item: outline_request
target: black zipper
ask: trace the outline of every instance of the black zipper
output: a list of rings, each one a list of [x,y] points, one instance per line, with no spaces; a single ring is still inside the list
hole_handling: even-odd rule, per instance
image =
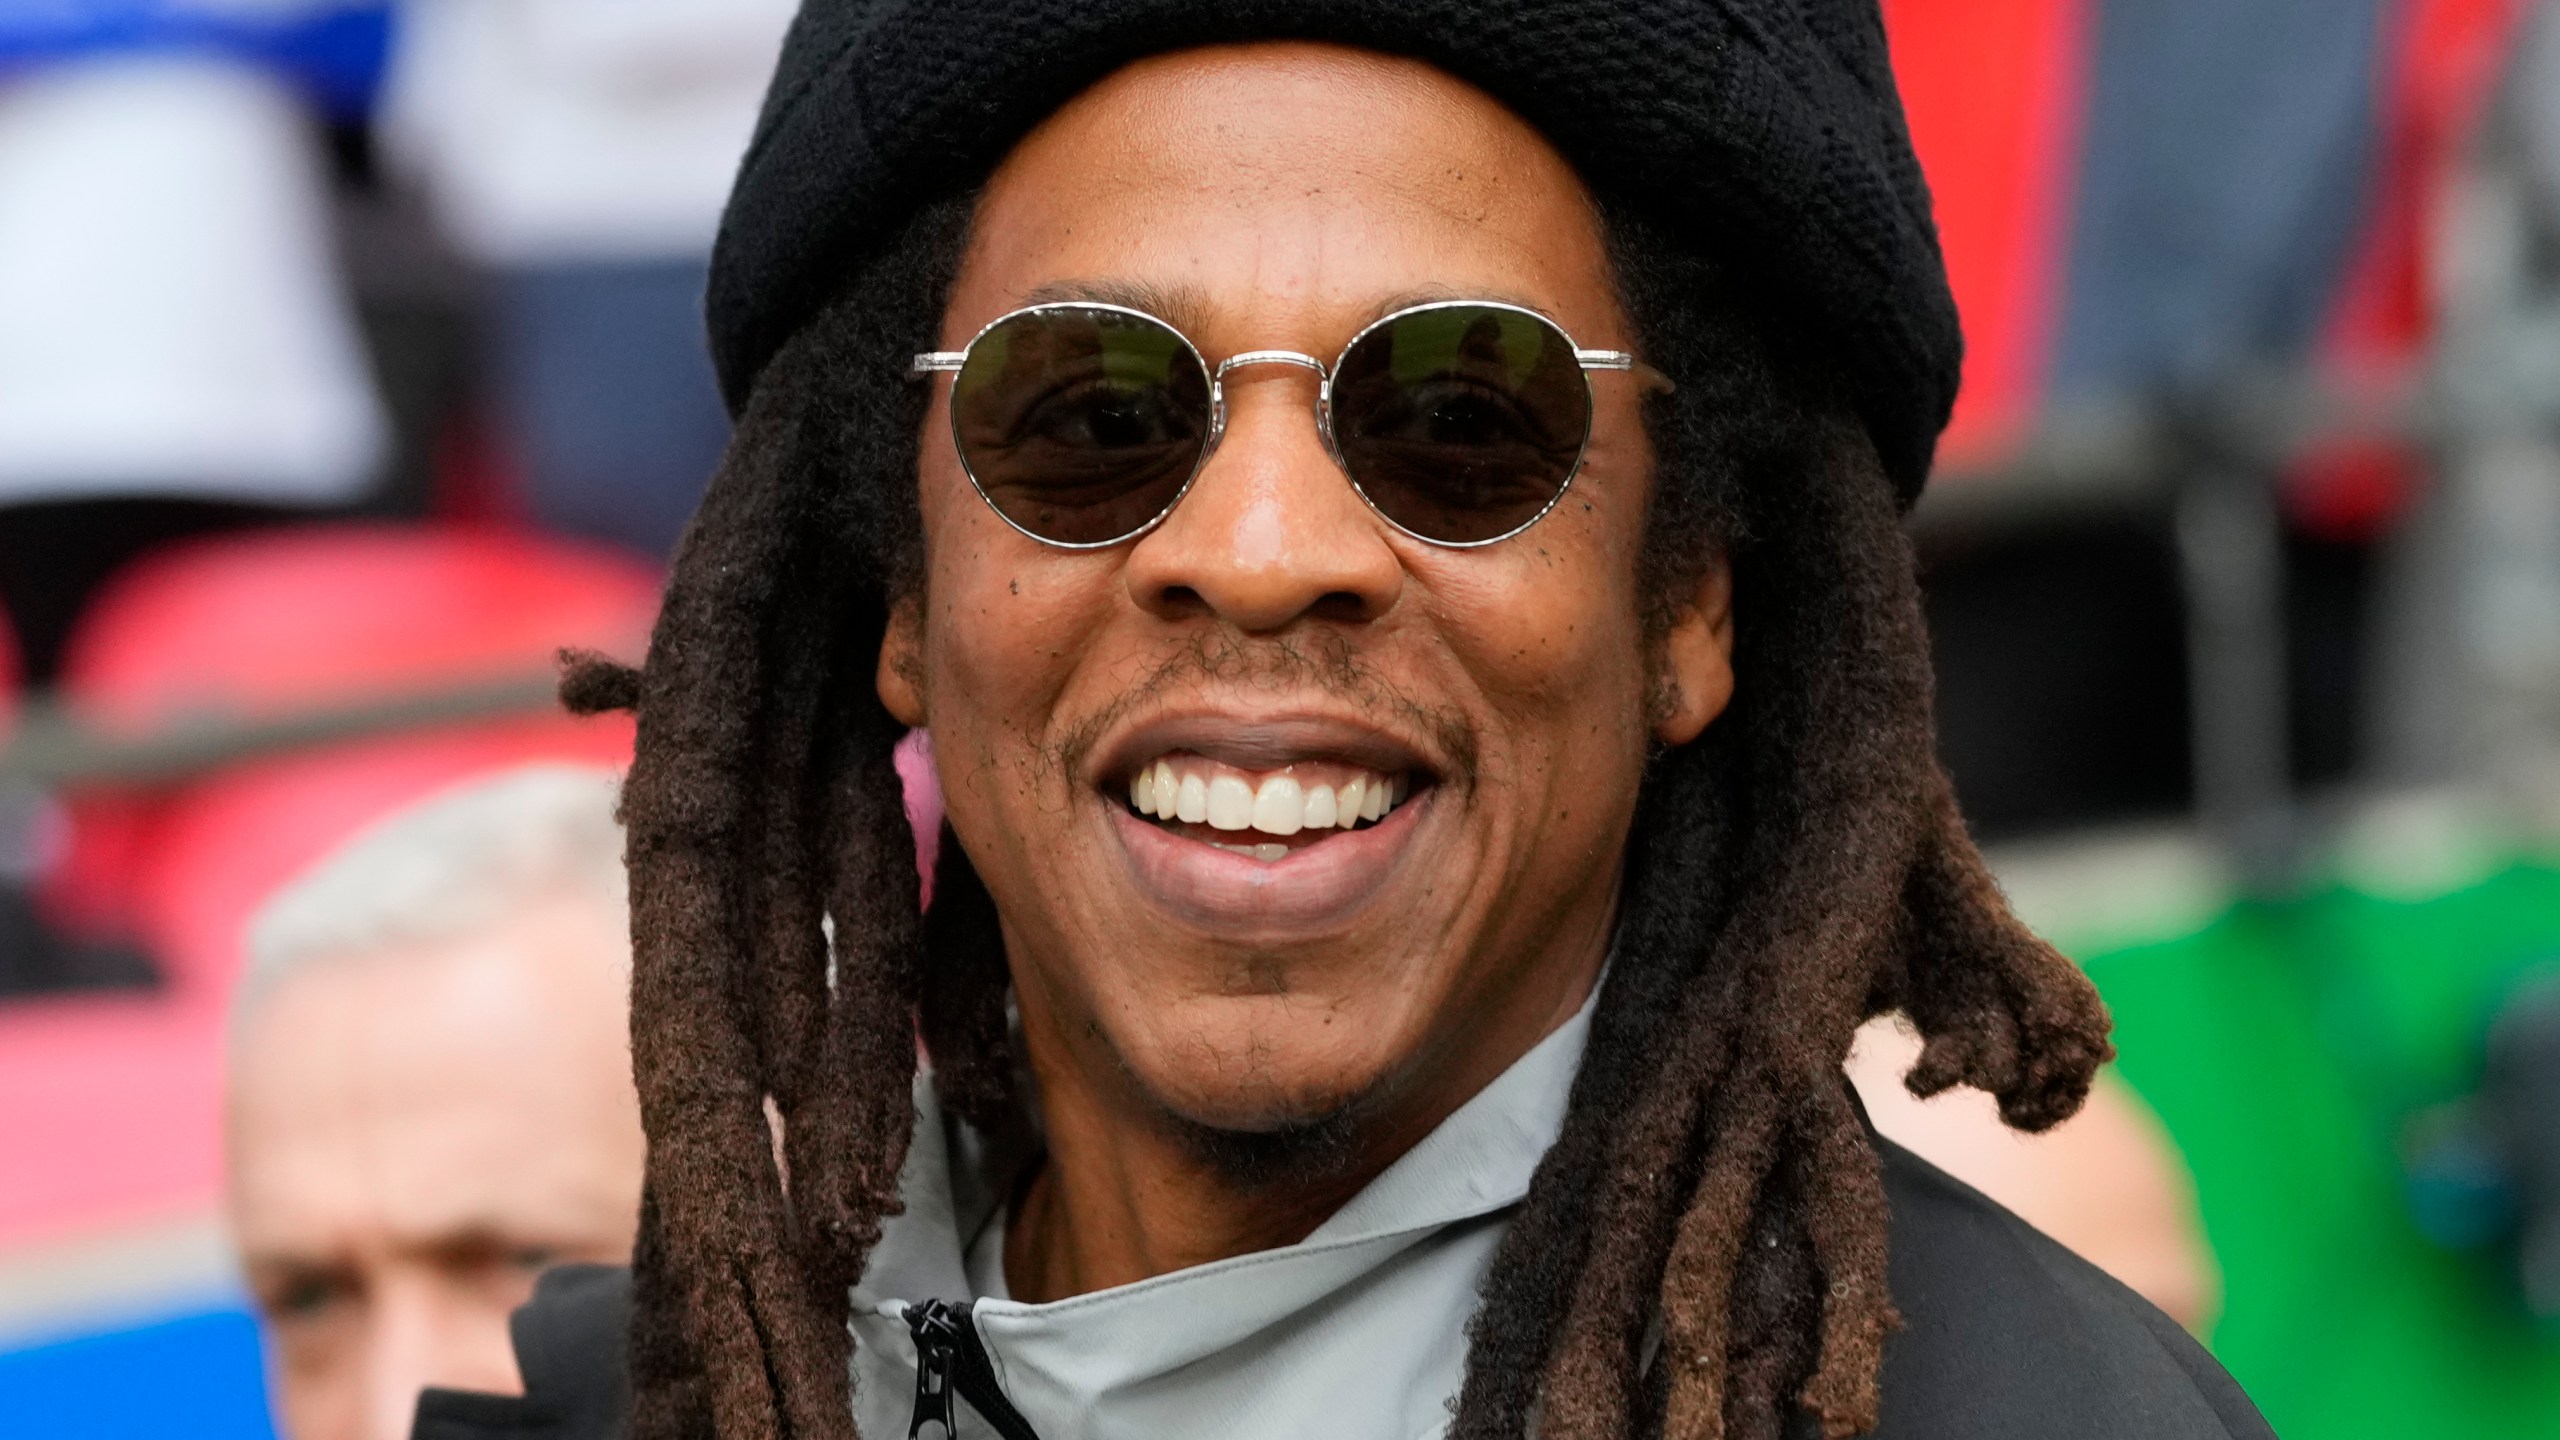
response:
[[[1039,1436],[1004,1393],[971,1316],[972,1301],[954,1305],[937,1299],[908,1304],[905,1314],[917,1353],[917,1384],[908,1440],[921,1440],[928,1425],[940,1425],[940,1433],[925,1440],[948,1440],[958,1434],[954,1396],[965,1399],[1004,1440],[1039,1440]]]

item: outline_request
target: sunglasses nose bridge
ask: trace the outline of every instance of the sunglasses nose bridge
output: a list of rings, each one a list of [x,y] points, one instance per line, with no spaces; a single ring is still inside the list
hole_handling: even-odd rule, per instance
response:
[[[1223,383],[1228,374],[1239,368],[1264,365],[1289,365],[1313,371],[1322,380],[1329,378],[1329,368],[1322,360],[1312,354],[1282,349],[1265,349],[1241,352],[1220,362],[1213,373],[1213,380]]]
[[[1329,401],[1332,379],[1331,369],[1320,358],[1307,353],[1283,349],[1259,349],[1235,354],[1218,363],[1211,373],[1211,402],[1210,445],[1212,449],[1223,436],[1227,420],[1225,390],[1227,375],[1238,369],[1256,366],[1283,365],[1309,370],[1318,377],[1319,428],[1326,428],[1321,415]],[[1328,451],[1332,450],[1331,439],[1329,433],[1325,437]]]

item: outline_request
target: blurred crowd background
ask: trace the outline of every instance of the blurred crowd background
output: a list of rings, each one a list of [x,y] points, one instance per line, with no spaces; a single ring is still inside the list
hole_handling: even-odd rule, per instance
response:
[[[2194,1236],[2179,1278],[2143,1287],[2201,1332],[2289,1440],[2560,1434],[2560,4],[2520,0],[1887,0],[1884,8],[1969,339],[1966,385],[1931,493],[1915,517],[1939,658],[1944,756],[2016,903],[2096,978],[2119,1023],[2112,1114]],[[261,1341],[224,1220],[223,1078],[250,918],[286,882],[393,812],[534,761],[610,767],[629,753],[627,721],[567,719],[548,700],[561,646],[639,656],[662,564],[725,439],[698,315],[709,238],[792,4],[759,0],[0,0],[0,1434],[270,1436]],[[1947,1142],[1950,1164],[2098,1257],[2119,1223],[2102,1142],[2034,1148],[1982,1133]],[[1880,1124],[1962,1131],[1879,1101]]]

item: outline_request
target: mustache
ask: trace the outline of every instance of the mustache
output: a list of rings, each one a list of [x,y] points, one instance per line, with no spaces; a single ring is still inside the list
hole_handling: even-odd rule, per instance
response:
[[[1479,749],[1475,730],[1457,708],[1426,703],[1382,675],[1345,636],[1325,633],[1255,637],[1224,628],[1191,635],[1160,658],[1108,705],[1068,727],[1050,748],[1049,762],[1080,784],[1093,781],[1088,762],[1101,738],[1130,717],[1178,693],[1213,688],[1268,692],[1276,697],[1319,691],[1407,733],[1425,738],[1445,785],[1471,792],[1477,777]]]

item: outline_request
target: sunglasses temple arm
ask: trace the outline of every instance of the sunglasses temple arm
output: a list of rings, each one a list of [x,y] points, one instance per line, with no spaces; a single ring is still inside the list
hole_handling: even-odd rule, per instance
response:
[[[939,372],[956,372],[961,369],[966,357],[966,352],[923,352],[913,355],[909,369],[910,376],[917,377]]]
[[[1676,388],[1674,382],[1661,371],[1639,360],[1631,352],[1593,349],[1577,349],[1575,353],[1578,362],[1584,370],[1624,371],[1633,373],[1647,389],[1662,393],[1672,393]]]

